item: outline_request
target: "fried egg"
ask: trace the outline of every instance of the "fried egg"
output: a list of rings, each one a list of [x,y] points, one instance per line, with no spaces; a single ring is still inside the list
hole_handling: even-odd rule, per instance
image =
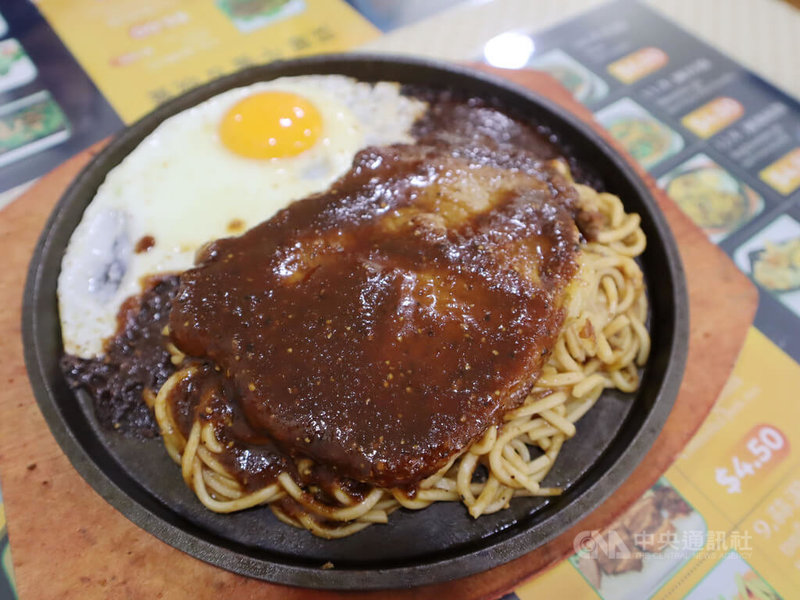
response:
[[[116,316],[124,300],[141,293],[147,276],[179,272],[191,267],[198,248],[212,240],[237,234],[268,218],[293,201],[324,190],[349,169],[356,152],[367,146],[412,142],[411,125],[426,109],[425,102],[401,95],[398,83],[380,82],[375,85],[336,75],[283,78],[230,90],[165,120],[109,173],[86,210],[66,249],[58,284],[59,306],[65,352],[86,358],[102,355],[103,341],[116,333]]]

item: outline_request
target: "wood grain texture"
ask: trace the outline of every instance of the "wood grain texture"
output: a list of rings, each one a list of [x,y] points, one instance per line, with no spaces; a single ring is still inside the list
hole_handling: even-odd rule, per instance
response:
[[[186,598],[189,593],[198,600],[226,598],[335,599],[351,594],[313,591],[270,584],[237,576],[199,561],[172,548],[131,523],[107,503],[77,474],[51,435],[34,400],[23,363],[20,324],[22,293],[29,259],[51,209],[69,182],[101,147],[101,143],[75,157],[45,177],[0,214],[0,234],[3,240],[4,264],[0,276],[0,349],[2,376],[0,435],[0,470],[19,593],[22,599]],[[579,530],[604,528],[656,481],[703,422],[732,370],[758,302],[754,287],[656,187],[647,174],[640,172],[653,190],[679,242],[688,280],[691,320],[688,366],[676,405],[654,446],[626,483],[597,510],[571,530],[534,552],[493,570],[454,582],[409,590],[352,594],[361,598],[409,598],[434,599],[496,597],[572,552],[572,541]],[[560,103],[597,129],[589,112],[577,103],[549,76],[529,71],[505,73],[508,77]]]

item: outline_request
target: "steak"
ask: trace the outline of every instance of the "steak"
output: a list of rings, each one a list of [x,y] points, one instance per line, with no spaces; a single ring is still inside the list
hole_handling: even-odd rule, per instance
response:
[[[287,454],[330,466],[337,475],[384,487],[409,486],[434,473],[524,401],[559,333],[566,288],[575,274],[580,235],[575,223],[578,199],[574,188],[544,162],[469,155],[442,144],[366,148],[356,156],[351,170],[326,191],[297,202],[239,237],[217,240],[201,251],[194,268],[183,273],[170,316],[171,339],[183,352],[216,367],[227,380],[230,398],[256,438],[267,438]],[[226,411],[219,411],[202,417],[222,420]]]

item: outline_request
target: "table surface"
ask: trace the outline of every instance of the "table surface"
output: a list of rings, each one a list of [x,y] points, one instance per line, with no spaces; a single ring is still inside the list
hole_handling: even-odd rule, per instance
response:
[[[800,383],[800,370],[755,330],[751,330],[741,358],[727,389],[705,426],[689,445],[677,465],[668,472],[668,479],[690,493],[693,504],[704,516],[709,531],[737,531],[737,526],[759,531],[759,520],[753,515],[771,514],[781,498],[790,498],[798,468],[786,463],[768,479],[763,498],[746,511],[735,502],[731,507],[720,506],[697,479],[698,465],[714,462],[707,447],[719,432],[731,428],[739,432],[736,415],[750,414],[762,398],[789,395],[781,385],[791,377]],[[800,12],[780,0],[658,0],[649,4],[699,37],[794,96],[800,98]],[[511,30],[534,32],[600,4],[598,0],[477,0],[466,2],[423,21],[385,35],[363,46],[365,50],[405,54],[412,47],[415,54],[455,60],[480,57],[485,42],[497,34]],[[553,591],[572,597],[596,597],[587,584],[574,576],[573,565],[563,562],[543,576],[514,590],[520,598],[546,597]],[[791,513],[780,522],[770,522],[773,527],[771,548],[751,561],[768,580],[774,571],[765,563],[788,560],[791,537],[781,525],[795,518]],[[703,584],[715,569],[704,562],[688,569],[682,581],[660,590],[659,597],[677,598]],[[0,195],[0,207],[19,195],[28,186]],[[784,577],[798,577],[782,567],[775,567]],[[782,374],[772,382],[767,374],[776,369]],[[9,213],[3,211],[0,220]],[[25,376],[21,371],[15,377]]]

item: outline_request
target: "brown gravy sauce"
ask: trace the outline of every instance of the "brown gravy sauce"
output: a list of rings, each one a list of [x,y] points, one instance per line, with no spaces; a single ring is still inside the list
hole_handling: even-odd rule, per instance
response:
[[[258,489],[286,470],[302,484],[317,486],[322,500],[339,484],[358,497],[372,484],[411,490],[523,401],[559,331],[564,288],[574,274],[579,240],[575,190],[542,162],[561,155],[548,133],[506,115],[481,101],[416,90],[432,107],[414,127],[417,145],[366,149],[358,154],[350,171],[326,192],[295,203],[239,237],[217,240],[203,250],[195,268],[157,283],[121,310],[118,334],[107,343],[105,357],[91,360],[65,356],[61,364],[71,385],[88,389],[94,398],[98,419],[105,425],[133,435],[152,436],[156,430],[148,407],[141,400],[142,389],[157,391],[173,370],[161,331],[169,323],[173,341],[199,369],[177,387],[169,399],[185,436],[196,418],[212,422],[225,450],[219,458],[246,489]],[[293,458],[310,457],[315,466],[298,474]]]
[[[61,366],[70,387],[86,389],[93,399],[96,417],[102,426],[136,437],[153,437],[159,434],[151,409],[143,402],[143,391],[147,389],[155,393],[175,370],[164,343],[163,328],[167,325],[173,299],[178,287],[178,275],[151,280],[141,296],[128,299],[122,306],[118,315],[118,334],[105,343],[103,358],[86,359],[66,354],[62,357]]]

